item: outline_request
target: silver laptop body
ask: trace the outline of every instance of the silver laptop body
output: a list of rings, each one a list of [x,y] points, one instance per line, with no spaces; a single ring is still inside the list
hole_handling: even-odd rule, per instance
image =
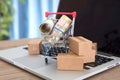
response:
[[[4,50],[0,50],[0,59],[4,60],[16,66],[20,67],[20,68],[25,70],[38,76],[48,80],[61,80],[62,77],[62,80],[80,80],[85,79],[91,76],[101,72],[107,70],[120,64],[120,59],[119,57],[111,56],[100,55],[105,53],[100,52],[99,51],[97,55],[100,56],[109,58],[114,59],[110,61],[97,66],[96,67],[86,66],[87,68],[83,69],[85,70],[79,71],[63,71],[57,70],[56,60],[50,57],[48,57],[48,64],[45,63],[44,59],[45,59],[43,55],[29,55],[27,50],[23,48],[28,47],[26,46],[19,46],[21,47],[17,47]]]

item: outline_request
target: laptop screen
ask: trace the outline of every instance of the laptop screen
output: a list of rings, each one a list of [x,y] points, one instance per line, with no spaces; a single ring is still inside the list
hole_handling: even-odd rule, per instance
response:
[[[76,36],[83,36],[93,41],[98,43],[98,50],[105,51],[106,53],[106,51],[112,54],[113,52],[116,55],[120,55],[120,4],[119,6],[120,2],[119,0],[60,0],[59,6],[58,8],[58,12],[64,11],[68,12],[77,11],[77,16],[75,21],[75,25],[74,34]],[[57,19],[58,18],[61,16],[57,15]],[[71,16],[70,18],[72,18]]]

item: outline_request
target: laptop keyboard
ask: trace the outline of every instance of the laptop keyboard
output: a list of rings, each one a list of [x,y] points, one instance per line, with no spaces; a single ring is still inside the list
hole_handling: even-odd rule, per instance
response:
[[[101,56],[96,55],[95,58],[95,62],[87,63],[85,63],[85,66],[95,67],[101,65],[105,63],[113,60],[113,59]]]

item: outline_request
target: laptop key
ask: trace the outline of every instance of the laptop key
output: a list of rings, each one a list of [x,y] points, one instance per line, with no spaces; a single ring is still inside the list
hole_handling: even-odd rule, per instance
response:
[[[96,58],[95,62],[87,63],[85,63],[86,66],[95,67],[99,65],[101,65],[105,63],[113,60],[114,59],[109,58],[96,55],[95,58]]]

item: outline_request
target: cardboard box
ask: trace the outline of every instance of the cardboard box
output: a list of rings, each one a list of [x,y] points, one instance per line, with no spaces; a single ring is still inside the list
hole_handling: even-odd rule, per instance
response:
[[[93,42],[81,36],[77,36],[79,37],[70,37],[69,40],[69,45],[70,51],[71,51],[79,56],[82,55],[84,56],[84,63],[93,62],[95,62],[95,56],[97,52],[97,43],[93,43]]]
[[[75,54],[71,53],[65,53],[67,54],[63,53],[59,53],[61,54],[58,54],[57,59],[57,69],[60,70],[83,70],[83,66],[84,62],[83,58],[85,58],[83,56],[79,56]]]
[[[91,53],[92,45],[92,41],[86,39],[80,36],[78,37],[70,37],[69,40],[69,48],[70,50],[78,55],[88,55],[88,52]]]
[[[95,62],[95,56],[97,52],[97,43],[93,43],[92,46],[92,48],[90,52],[87,53],[89,54],[85,56],[84,62],[86,63],[91,62]]]
[[[28,50],[29,54],[40,54],[41,49],[41,45],[42,41],[41,39],[31,39],[28,43]]]
[[[88,52],[88,55],[85,55],[84,59],[84,63],[95,62],[95,57],[96,51],[95,50],[91,50],[89,54]]]

